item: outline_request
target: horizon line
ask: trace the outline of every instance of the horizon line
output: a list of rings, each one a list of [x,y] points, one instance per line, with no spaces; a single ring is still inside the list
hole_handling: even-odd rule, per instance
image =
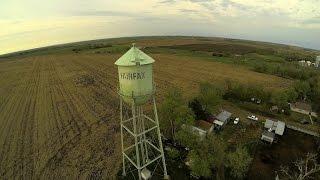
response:
[[[273,44],[280,45],[295,47],[302,48],[306,50],[317,51],[320,53],[320,48],[318,49],[305,47],[300,45],[296,45],[290,44],[280,43],[269,41],[262,41],[249,39],[235,38],[230,37],[214,36],[205,36],[179,35],[143,35],[145,36],[138,35],[134,35],[132,36],[123,36],[106,38],[90,39],[87,40],[73,41],[62,43],[53,44],[45,46],[35,47],[33,48],[16,51],[11,52],[2,54],[0,54],[0,58],[5,58],[5,56],[16,55],[14,54],[21,53],[31,51],[35,51],[40,50],[46,48],[59,47],[59,46],[75,44],[79,43],[95,41],[104,40],[118,39],[125,38],[142,38],[147,37],[145,38],[151,37],[149,38],[153,37],[157,38],[158,37],[182,37],[205,38],[219,38],[230,39],[239,40],[256,42],[267,43]]]

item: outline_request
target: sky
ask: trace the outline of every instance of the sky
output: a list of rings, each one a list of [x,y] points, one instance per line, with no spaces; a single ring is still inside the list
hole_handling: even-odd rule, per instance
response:
[[[105,38],[135,36],[166,35],[212,36],[255,40],[296,45],[320,50],[320,0],[116,0],[0,0],[0,54],[4,54],[17,51],[64,43]]]

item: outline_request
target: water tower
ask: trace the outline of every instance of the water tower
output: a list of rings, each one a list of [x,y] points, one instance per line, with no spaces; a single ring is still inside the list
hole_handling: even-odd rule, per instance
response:
[[[164,179],[168,178],[166,167],[165,158],[162,144],[155,98],[155,88],[153,80],[153,63],[156,61],[140,50],[133,44],[132,48],[129,50],[114,63],[118,66],[119,87],[118,92],[120,99],[120,116],[121,136],[122,156],[123,170],[122,175],[126,176],[129,166],[133,167],[134,171],[138,171],[138,175],[139,179],[149,179],[154,171],[150,171],[150,168],[156,168],[160,163],[163,169]],[[152,109],[152,116],[148,116],[143,110],[146,108]]]

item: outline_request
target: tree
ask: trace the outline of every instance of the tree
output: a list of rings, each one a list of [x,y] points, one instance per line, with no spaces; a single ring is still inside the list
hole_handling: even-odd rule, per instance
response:
[[[196,149],[201,141],[200,137],[194,133],[193,134],[192,130],[190,126],[186,126],[180,130],[176,133],[176,135],[175,139],[181,144],[190,149]]]
[[[312,102],[313,110],[319,114],[320,116],[320,102],[319,104],[320,100],[320,76],[316,76],[310,79],[309,80],[310,87],[311,89],[310,98]]]
[[[160,126],[161,124],[162,132],[163,132],[169,137],[174,140],[176,131],[181,128],[182,123],[183,124],[192,124],[194,120],[194,115],[191,109],[189,109],[183,100],[182,93],[178,88],[174,88],[169,90],[169,91],[166,95],[164,100],[159,109],[161,121]]]
[[[278,106],[278,108],[288,110],[288,98],[287,93],[283,92],[276,92],[272,94],[271,99],[271,103],[274,105]]]
[[[193,149],[189,152],[188,157],[190,164],[191,173],[197,176],[208,177],[212,176],[212,169],[215,169],[217,179],[224,179],[224,171],[226,156],[226,146],[222,140],[212,135],[208,135],[206,139],[203,140],[198,142],[197,144],[193,146]]]
[[[262,100],[263,102],[267,102],[270,100],[270,96],[271,96],[270,92],[266,91],[260,86],[256,85],[252,85],[240,84],[234,82],[228,81],[226,81],[226,93],[223,95],[225,99],[230,99],[234,101],[251,101],[251,98],[254,98]]]
[[[297,180],[301,180],[312,179],[316,176],[320,177],[319,176],[320,168],[320,164],[318,164],[317,159],[317,154],[309,153],[308,153],[305,158],[296,160],[293,164],[294,165],[293,168],[289,168],[288,166],[281,166],[280,172],[283,177],[288,179]]]
[[[212,84],[211,84],[207,82],[203,82],[201,83],[200,84],[200,93],[197,99],[200,100],[198,101],[202,104],[204,112],[211,112],[215,106],[219,104],[221,102],[222,98],[222,93],[221,89],[220,89]]]
[[[198,120],[203,119],[201,120],[206,119],[208,118],[210,114],[203,109],[202,105],[198,99],[196,98],[193,99],[193,100],[189,102],[189,108],[191,108],[195,115],[195,118]]]
[[[208,177],[212,176],[212,172],[211,167],[212,169],[212,163],[205,154],[201,153],[197,152],[199,151],[192,150],[188,155],[189,162],[190,164],[191,174],[195,175],[196,176]],[[206,159],[203,159],[204,158]]]
[[[304,81],[299,81],[295,83],[294,86],[295,90],[298,94],[298,97],[302,99],[300,100],[304,100],[306,99],[308,94],[310,91],[310,86],[308,82]]]
[[[285,91],[287,98],[288,102],[290,102],[291,103],[296,101],[298,97],[298,93],[296,92],[294,88],[292,88],[285,90]]]
[[[236,178],[241,179],[243,179],[248,170],[250,164],[252,160],[246,148],[242,147],[238,146],[240,147],[237,147],[236,151],[228,154],[227,157],[227,168],[228,166],[231,170],[231,175]]]
[[[167,152],[169,158],[173,160],[178,158],[180,156],[180,152],[176,149],[174,148],[170,148]]]

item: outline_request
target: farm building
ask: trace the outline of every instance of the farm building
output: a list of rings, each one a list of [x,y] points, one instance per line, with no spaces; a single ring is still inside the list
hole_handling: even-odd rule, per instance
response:
[[[261,136],[261,140],[268,141],[266,142],[272,143],[274,141],[275,135],[279,135],[282,136],[284,132],[285,128],[285,123],[281,121],[275,121],[268,119],[266,119],[264,126],[265,130],[263,132]]]
[[[275,134],[279,135],[283,135],[285,128],[285,123],[281,121],[273,121],[269,119],[266,119],[265,125],[263,126],[267,129],[270,129],[271,131],[275,131]]]
[[[203,120],[197,120],[195,126],[191,126],[191,131],[192,129],[193,133],[198,135],[202,138],[204,138],[207,134],[212,132],[213,130],[213,125],[210,123]]]
[[[222,128],[223,126],[227,124],[228,121],[231,117],[232,113],[231,113],[227,111],[222,111],[221,113],[217,115],[215,120],[213,122],[214,126],[218,128]]]
[[[273,143],[275,136],[276,135],[272,132],[270,132],[266,130],[264,131],[263,132],[261,138],[261,140],[268,141],[266,142]]]
[[[309,61],[302,60],[298,62],[300,66],[310,67],[312,64],[312,63],[313,62]]]

